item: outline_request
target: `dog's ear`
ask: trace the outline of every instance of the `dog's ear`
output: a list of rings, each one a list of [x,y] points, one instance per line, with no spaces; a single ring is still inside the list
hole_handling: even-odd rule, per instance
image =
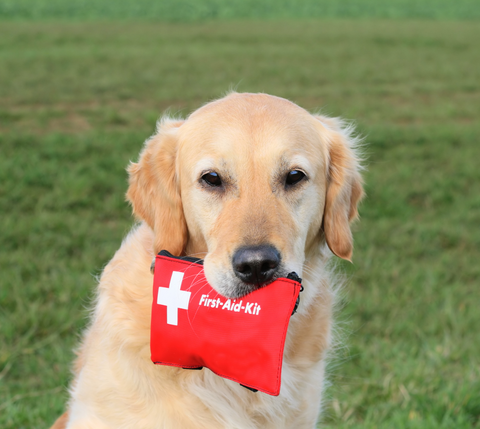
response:
[[[323,223],[323,228],[327,245],[336,256],[351,261],[353,249],[353,241],[350,224],[358,215],[357,207],[364,194],[363,190],[359,159],[355,152],[356,138],[352,136],[353,128],[345,125],[341,120],[320,116],[316,116],[322,126],[322,133],[328,149],[327,187]]]
[[[146,142],[138,163],[131,163],[128,168],[129,176],[129,186],[126,196],[127,200],[131,203],[135,216],[145,221],[153,230],[155,235],[154,244],[155,254],[164,249],[178,256],[183,252],[187,241],[187,229],[179,189],[179,183],[176,171],[176,163],[178,147],[178,130],[184,121],[164,119],[159,124],[156,134]]]

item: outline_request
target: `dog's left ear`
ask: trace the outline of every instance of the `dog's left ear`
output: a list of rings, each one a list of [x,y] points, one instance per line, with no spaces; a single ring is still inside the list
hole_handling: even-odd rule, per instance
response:
[[[181,255],[184,250],[187,239],[187,229],[179,189],[178,178],[176,172],[176,162],[178,147],[178,130],[184,121],[172,120],[167,118],[160,122],[156,134],[146,142],[138,163],[131,163],[128,169],[129,175],[129,186],[126,197],[131,204],[135,215],[146,222],[153,230],[155,234],[154,245],[155,254],[164,249],[175,255]]]
[[[344,126],[342,120],[320,116],[316,116],[321,125],[321,134],[327,146],[328,154],[327,187],[323,223],[323,228],[327,245],[336,256],[346,260],[351,261],[353,250],[353,239],[350,224],[358,215],[357,207],[364,194],[363,190],[359,159],[355,152],[356,139],[352,136],[353,128]]]

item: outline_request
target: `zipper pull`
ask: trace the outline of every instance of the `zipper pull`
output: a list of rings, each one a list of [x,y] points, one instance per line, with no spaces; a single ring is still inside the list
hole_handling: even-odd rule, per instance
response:
[[[287,279],[289,279],[298,282],[301,286],[300,291],[301,293],[304,289],[303,285],[301,284],[302,280],[295,272],[292,272],[287,275]],[[292,312],[292,314],[293,316],[296,312],[298,308],[300,301],[300,294],[299,292],[294,308]]]

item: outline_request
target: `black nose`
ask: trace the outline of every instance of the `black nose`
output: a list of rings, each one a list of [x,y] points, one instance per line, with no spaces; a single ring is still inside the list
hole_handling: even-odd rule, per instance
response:
[[[232,263],[235,275],[245,283],[255,284],[259,284],[267,282],[271,279],[280,263],[280,254],[273,246],[267,245],[262,245],[258,246],[247,246],[239,249],[233,254]]]

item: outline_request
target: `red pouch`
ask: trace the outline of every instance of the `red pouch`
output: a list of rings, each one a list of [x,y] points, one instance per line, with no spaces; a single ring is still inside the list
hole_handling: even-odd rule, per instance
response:
[[[151,358],[154,363],[191,369],[201,369],[205,366],[218,375],[237,382],[254,391],[258,390],[277,397],[280,391],[283,350],[290,316],[295,312],[298,305],[301,279],[293,273],[287,278],[281,278],[264,287],[236,300],[226,298],[215,291],[208,283],[204,275],[203,261],[190,258],[173,257],[167,251],[162,251],[155,258],[151,330]]]

